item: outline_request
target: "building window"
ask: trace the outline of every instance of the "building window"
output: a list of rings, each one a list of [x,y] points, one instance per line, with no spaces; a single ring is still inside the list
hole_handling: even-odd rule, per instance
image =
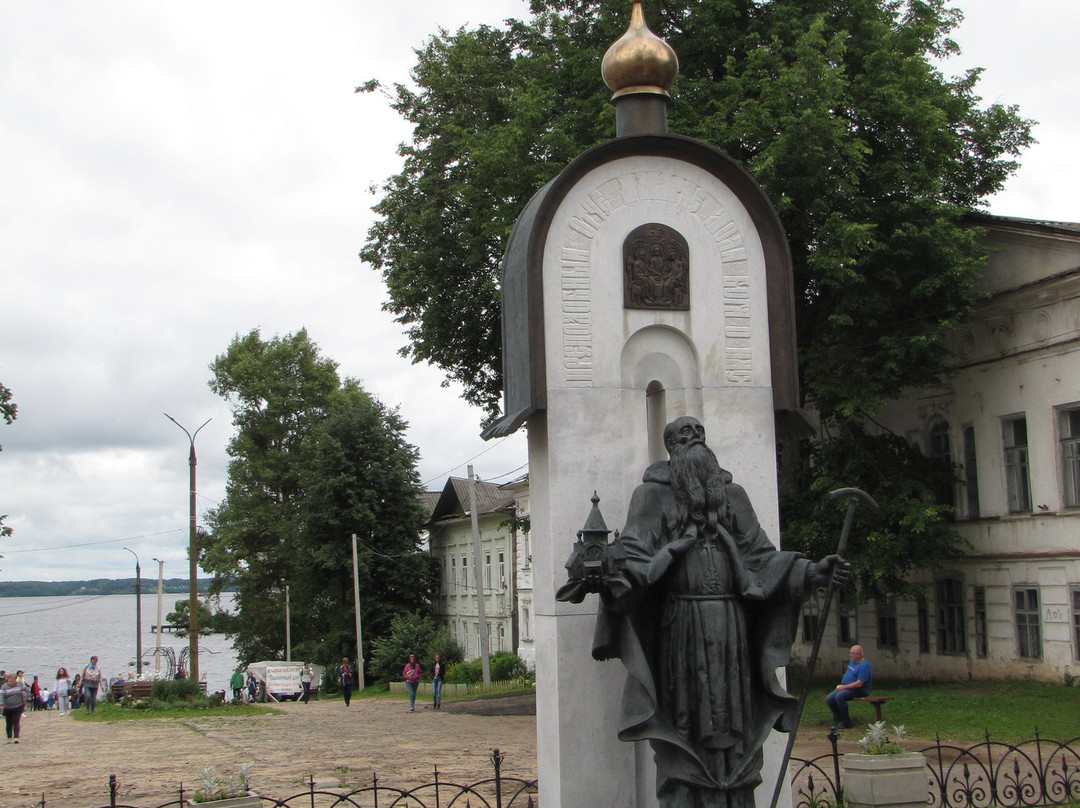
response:
[[[506,650],[505,645],[505,641],[506,633],[504,624],[500,623],[498,626],[497,640],[498,644],[498,651],[501,652]]]
[[[1019,657],[1038,659],[1042,657],[1040,623],[1040,613],[1038,599],[1038,589],[1031,587],[1017,587],[1014,591],[1015,616],[1017,632],[1017,644]]]
[[[974,431],[973,427],[969,425],[964,427],[963,434],[964,468],[963,468],[967,517],[974,520],[980,516],[976,450]]]
[[[520,534],[520,544],[522,568],[527,569],[531,567],[531,561],[530,534],[527,529]]]
[[[490,551],[485,552],[484,577],[484,583],[485,593],[491,591],[492,587],[492,564]]]
[[[856,643],[858,634],[857,627],[857,618],[853,594],[844,588],[837,591],[837,643],[842,646]]]
[[[526,640],[531,639],[530,628],[530,610],[527,605],[522,607],[522,638]]]
[[[878,635],[877,644],[879,648],[898,648],[899,644],[898,635],[898,626],[895,600],[892,596],[876,599],[875,607]]]
[[[940,654],[960,654],[966,651],[965,634],[964,583],[958,578],[945,578],[937,581],[935,590],[937,621],[937,649]]]
[[[1060,429],[1061,457],[1063,476],[1065,503],[1066,507],[1075,508],[1080,506],[1080,408],[1075,408],[1062,411],[1060,415]]]
[[[984,586],[975,586],[973,590],[974,602],[974,632],[975,652],[977,657],[985,659],[988,655],[987,620],[986,593]]]
[[[1031,513],[1031,497],[1026,417],[1020,417],[1003,421],[1004,458],[1005,462],[1008,508],[1010,513]]]
[[[802,609],[802,634],[803,642],[812,643],[816,641],[820,628],[820,605],[816,596],[817,595],[813,595],[804,602]]]
[[[954,500],[951,466],[950,432],[948,423],[942,419],[936,419],[928,431],[928,457],[939,461],[946,467],[950,469],[943,477],[941,482],[936,486],[934,493],[936,502],[941,505],[952,505]]]
[[[467,559],[466,554],[461,554],[462,589],[467,591],[469,586],[469,581]]]
[[[449,580],[449,585],[448,592],[456,592],[457,580],[457,570],[456,557],[452,556],[450,557]]]
[[[504,551],[499,551],[497,556],[498,560],[498,587],[500,591],[504,591],[506,587],[505,564],[505,555]]]
[[[1073,638],[1074,640],[1074,654],[1076,659],[1080,659],[1080,587],[1074,587],[1070,590],[1072,610]]]
[[[929,609],[926,598],[920,596],[917,601],[917,617],[918,649],[920,653],[930,653],[930,632]]]

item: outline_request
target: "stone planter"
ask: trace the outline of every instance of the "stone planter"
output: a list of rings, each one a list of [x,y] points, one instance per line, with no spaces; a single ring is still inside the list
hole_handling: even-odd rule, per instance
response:
[[[259,796],[254,794],[249,794],[245,796],[234,797],[197,803],[189,800],[186,804],[189,808],[261,808],[262,802]]]
[[[868,755],[864,754],[845,754],[842,759],[844,805],[848,808],[924,808],[928,803],[929,785],[925,756],[917,751],[897,754]]]

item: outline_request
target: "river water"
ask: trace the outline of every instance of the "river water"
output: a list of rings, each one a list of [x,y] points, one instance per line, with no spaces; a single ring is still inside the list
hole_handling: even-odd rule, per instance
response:
[[[0,597],[0,670],[24,670],[28,683],[34,674],[51,689],[58,667],[65,666],[72,678],[87,665],[91,655],[98,655],[100,668],[110,679],[134,670],[136,651],[136,595],[109,595],[104,596],[20,597]],[[198,638],[200,675],[207,683],[207,691],[227,690],[229,678],[238,661],[230,640],[225,635],[215,634]],[[157,638],[150,627],[157,622],[157,590],[142,597],[142,644],[144,671],[154,675]],[[166,632],[161,635],[161,652],[171,649],[178,660],[189,639]],[[163,598],[163,617],[173,610],[175,601],[187,599],[182,595],[166,594]],[[221,608],[228,610],[232,603],[232,594],[221,595]],[[160,667],[163,675],[169,668],[163,656]]]

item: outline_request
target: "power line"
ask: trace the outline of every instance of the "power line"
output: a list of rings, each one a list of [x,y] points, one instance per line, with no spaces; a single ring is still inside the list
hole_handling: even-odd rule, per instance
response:
[[[0,612],[0,619],[9,617],[31,615],[49,611],[81,605],[104,597],[108,597],[110,595],[102,594],[104,595],[90,596],[81,599],[46,607],[19,612]]]
[[[177,532],[182,529],[177,528],[169,530],[155,533],[111,539],[40,548],[4,549],[3,555],[8,555],[20,553],[35,553],[53,550],[95,546],[113,543],[124,542],[128,542],[140,539],[164,535],[171,533]]]
[[[431,483],[437,480],[450,475],[454,471],[473,462],[473,461],[496,448],[506,441],[511,436],[507,436],[489,446],[485,449],[467,460],[436,476],[422,483],[422,485],[425,489]]]

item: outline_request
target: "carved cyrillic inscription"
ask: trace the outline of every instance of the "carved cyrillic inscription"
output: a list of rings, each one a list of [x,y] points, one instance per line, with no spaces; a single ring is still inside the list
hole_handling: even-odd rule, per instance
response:
[[[689,310],[689,249],[685,238],[671,227],[656,223],[639,226],[628,235],[623,244],[624,291],[624,307],[632,308]]]
[[[592,354],[592,327],[591,282],[589,271],[589,250],[564,247],[560,253],[561,308],[563,347],[563,363],[566,384],[570,387],[591,387],[593,369]]]
[[[593,241],[609,218],[625,207],[642,201],[666,202],[685,210],[700,222],[719,251],[720,266],[704,270],[721,272],[723,285],[722,336],[725,381],[731,385],[753,385],[753,363],[751,332],[751,296],[747,250],[738,226],[719,199],[692,179],[661,171],[638,171],[602,182],[584,195],[571,215],[561,238],[559,256],[563,384],[568,387],[591,387],[593,383],[593,302],[590,270]],[[654,223],[639,226],[625,239],[623,247],[624,307],[638,309],[689,310],[689,248],[681,234],[669,226]]]

